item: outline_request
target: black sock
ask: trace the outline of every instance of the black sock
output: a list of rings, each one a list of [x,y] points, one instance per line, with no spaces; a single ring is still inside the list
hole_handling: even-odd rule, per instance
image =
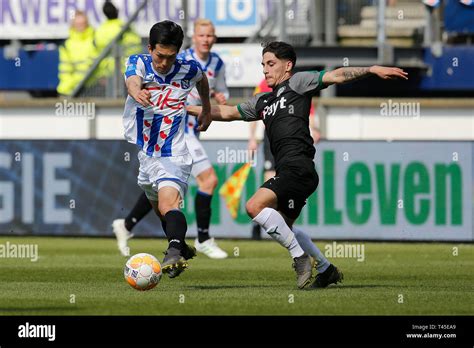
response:
[[[252,239],[255,240],[260,240],[261,238],[261,226],[259,224],[255,223],[253,223],[252,230]]]
[[[169,241],[169,248],[174,248],[182,250],[187,229],[187,224],[186,219],[184,215],[181,211],[177,210],[171,210],[164,216],[165,226],[167,232],[167,236]]]
[[[196,224],[197,222],[198,239],[199,243],[201,243],[209,239],[210,239],[209,232],[210,221],[211,215],[211,205],[212,195],[199,191],[198,191],[195,198]]]
[[[132,230],[137,223],[153,209],[145,193],[143,193],[139,198],[133,208],[129,214],[125,219],[125,226],[128,231],[132,231]]]
[[[167,225],[165,220],[160,220],[161,222],[162,228],[166,236],[168,237],[167,229]],[[169,237],[168,240],[169,242]]]

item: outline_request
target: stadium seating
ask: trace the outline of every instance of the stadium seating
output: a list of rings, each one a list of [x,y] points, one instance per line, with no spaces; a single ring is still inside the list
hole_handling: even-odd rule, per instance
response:
[[[426,22],[424,4],[411,1],[398,1],[397,6],[387,7],[385,13],[387,42],[394,46],[408,47],[412,46],[420,41],[423,28]],[[340,44],[346,46],[372,46],[376,44],[377,38],[377,6],[364,6],[361,11],[361,20],[359,24],[353,25],[342,25],[338,27],[338,34],[340,38]],[[399,18],[403,15],[403,21]]]

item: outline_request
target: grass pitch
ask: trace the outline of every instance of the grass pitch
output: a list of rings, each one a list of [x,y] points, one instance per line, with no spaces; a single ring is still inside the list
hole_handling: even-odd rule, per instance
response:
[[[190,268],[174,280],[164,275],[159,285],[151,291],[141,292],[132,289],[123,279],[123,267],[126,261],[118,252],[115,239],[28,237],[0,237],[0,244],[38,244],[39,259],[35,263],[28,259],[0,258],[0,315],[470,315],[474,314],[474,244],[396,243],[365,243],[365,261],[359,262],[354,258],[335,258],[330,260],[344,272],[345,280],[343,284],[320,290],[298,290],[288,252],[272,241],[219,240],[219,245],[229,253],[230,257],[224,260],[212,260],[201,254],[190,262]],[[132,239],[130,245],[132,254],[143,252],[151,253],[161,260],[167,243],[162,239]],[[330,242],[316,242],[322,251]]]

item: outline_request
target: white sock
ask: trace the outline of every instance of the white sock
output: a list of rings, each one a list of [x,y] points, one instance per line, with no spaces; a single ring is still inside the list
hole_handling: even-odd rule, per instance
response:
[[[325,257],[318,247],[314,244],[308,234],[301,230],[297,228],[293,227],[293,231],[298,242],[304,251],[315,259],[317,263],[316,268],[319,273],[323,272],[329,267],[330,263]]]
[[[264,208],[253,220],[261,226],[265,231],[268,234],[281,245],[288,249],[290,253],[292,258],[299,257],[303,255],[304,253],[291,229],[289,228],[284,219],[277,211],[271,208]]]

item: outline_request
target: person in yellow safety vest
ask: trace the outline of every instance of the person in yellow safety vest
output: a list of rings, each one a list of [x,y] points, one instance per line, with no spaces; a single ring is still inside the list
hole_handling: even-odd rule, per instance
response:
[[[103,12],[107,19],[107,20],[96,29],[95,36],[95,44],[99,55],[119,33],[122,29],[125,23],[120,19],[118,18],[119,12],[112,2],[107,0],[103,6]],[[124,34],[120,42],[122,57],[124,58],[136,54],[143,53],[142,40],[132,29],[128,29]],[[99,66],[96,76],[99,78],[111,76],[115,69],[115,63],[112,53],[108,57],[103,60]],[[122,64],[122,69],[125,70],[125,64]]]
[[[59,83],[56,91],[61,95],[70,95],[83,78],[91,66],[97,54],[94,44],[94,29],[89,26],[88,19],[85,13],[81,11],[76,11],[74,15],[69,33],[69,37],[59,49]]]

